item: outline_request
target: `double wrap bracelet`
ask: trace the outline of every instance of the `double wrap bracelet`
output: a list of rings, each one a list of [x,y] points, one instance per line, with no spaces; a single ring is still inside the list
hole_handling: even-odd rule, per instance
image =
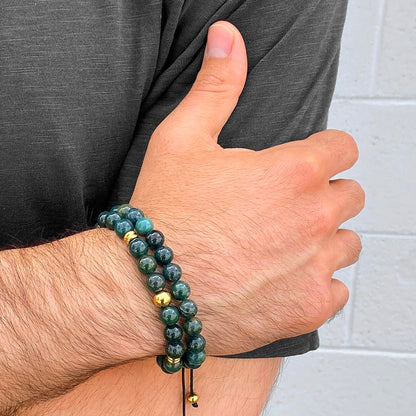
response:
[[[200,333],[202,329],[202,323],[196,316],[198,309],[196,303],[190,299],[190,287],[185,281],[180,280],[182,273],[181,267],[173,261],[173,250],[164,244],[165,239],[163,233],[154,229],[151,219],[145,217],[143,211],[128,204],[113,206],[109,211],[101,212],[97,219],[97,227],[112,229],[119,237],[124,239],[132,256],[136,258],[139,271],[147,276],[146,283],[148,289],[154,293],[153,298],[154,305],[161,308],[159,317],[166,326],[164,333],[167,344],[165,350],[167,355],[158,355],[155,360],[164,373],[172,374],[182,370],[182,400],[183,416],[185,416],[186,400],[196,408],[199,397],[193,390],[193,370],[199,368],[206,358],[205,347],[206,343],[204,338]],[[185,368],[190,369],[190,392],[185,399]],[[184,335],[186,336],[185,342],[181,342]],[[149,250],[153,250],[153,254],[149,254]]]

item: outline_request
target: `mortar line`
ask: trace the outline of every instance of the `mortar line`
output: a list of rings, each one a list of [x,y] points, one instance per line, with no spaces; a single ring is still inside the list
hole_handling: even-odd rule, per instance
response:
[[[416,236],[415,234],[404,234],[397,232],[380,232],[366,231],[356,230],[357,233],[361,235],[365,235],[367,237],[376,237],[389,238],[410,239],[414,239]]]
[[[409,358],[416,359],[416,353],[410,352],[406,352],[390,350],[383,350],[379,349],[377,350],[373,350],[361,347],[347,347],[349,348],[341,347],[322,347],[315,351],[318,353],[338,353],[350,355],[356,355],[377,356],[397,358]]]
[[[354,96],[350,97],[344,96],[337,96],[333,98],[332,103],[348,103],[352,102],[360,104],[387,105],[405,106],[406,105],[416,105],[416,97],[408,97],[404,98],[398,97],[390,97],[386,96],[382,97],[374,97]]]

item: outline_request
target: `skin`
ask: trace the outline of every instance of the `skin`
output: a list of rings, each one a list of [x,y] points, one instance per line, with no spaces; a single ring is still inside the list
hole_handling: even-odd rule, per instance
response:
[[[247,63],[243,39],[235,27],[226,22],[219,22],[210,30],[208,45],[215,46],[214,53],[208,49],[200,72],[191,90],[182,102],[155,130],[150,140],[143,165],[130,203],[139,207],[153,220],[156,229],[162,230],[183,271],[183,279],[191,285],[191,297],[197,304],[209,355],[231,354],[251,350],[276,340],[309,332],[319,327],[343,307],[348,299],[348,290],[342,282],[332,278],[334,271],[357,261],[361,248],[360,238],[353,231],[339,229],[341,224],[360,212],[364,205],[364,194],[359,184],[351,180],[330,180],[334,175],[350,168],[357,161],[358,149],[352,137],[345,132],[330,130],[314,134],[308,138],[255,152],[247,149],[223,149],[217,143],[218,135],[236,105],[246,79]],[[37,415],[110,415],[180,414],[179,374],[166,376],[155,364],[154,355],[163,354],[162,326],[142,281],[136,278],[137,270],[122,241],[109,230],[95,229],[31,249],[9,250],[0,253],[0,263],[3,272],[2,289],[8,325],[0,322],[0,333],[5,341],[0,366],[0,401],[4,414]],[[196,386],[205,403],[197,411],[199,415],[226,414],[258,415],[269,393],[280,364],[280,359],[250,360],[230,360],[210,357],[196,373]],[[230,53],[218,55],[218,46],[227,42]]]
[[[36,416],[115,415],[163,415],[167,414],[182,415],[181,374],[165,375],[155,363],[153,358],[126,364],[100,372],[65,395],[34,407],[18,414]],[[240,360],[209,357],[195,374],[195,390],[200,396],[199,405],[197,409],[187,404],[187,415],[211,416],[215,414],[234,415],[259,415],[269,395],[281,362],[281,358]],[[145,373],[146,383],[141,380]]]

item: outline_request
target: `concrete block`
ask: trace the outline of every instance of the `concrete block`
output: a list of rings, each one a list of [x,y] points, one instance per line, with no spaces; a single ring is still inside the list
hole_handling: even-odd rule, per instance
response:
[[[370,94],[372,69],[379,11],[382,3],[378,0],[350,0],[348,5],[347,14],[341,45],[341,51],[338,77],[335,92],[335,96],[351,97],[354,96],[366,96]]]
[[[391,0],[386,2],[385,16],[382,27],[381,40],[377,66],[376,85],[376,90],[375,92],[377,96],[399,97],[416,97],[416,79],[415,75],[416,61],[416,2],[413,0]]]
[[[340,351],[315,352],[302,356],[290,358],[284,366],[279,379],[261,416],[397,416],[414,414],[416,406],[416,397],[414,393],[416,372],[416,356],[406,355],[399,355],[393,356],[355,352],[347,353]]]
[[[380,100],[375,102],[371,102],[348,100],[334,100],[330,110],[329,127],[344,130],[353,135],[357,142],[360,150],[360,159],[354,168],[339,176],[357,178],[366,192],[366,207],[357,219],[350,221],[345,225],[365,232],[391,232],[403,234],[416,234],[416,223],[414,216],[416,205],[416,146],[413,132],[416,131],[416,103],[400,104],[394,104]]]
[[[362,240],[364,248],[358,267],[355,298],[352,323],[352,342],[353,346],[399,351],[416,352],[416,281],[415,277],[416,269],[416,238],[408,237],[392,237],[364,236]],[[416,383],[416,372],[413,379]]]

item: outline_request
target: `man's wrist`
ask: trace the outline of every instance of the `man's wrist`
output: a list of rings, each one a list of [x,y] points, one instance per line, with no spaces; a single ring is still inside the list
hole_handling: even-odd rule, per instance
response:
[[[95,324],[90,329],[99,341],[100,355],[104,361],[113,360],[117,363],[162,354],[164,349],[163,326],[158,316],[159,310],[152,304],[152,296],[145,285],[145,276],[140,273],[137,266],[137,262],[130,254],[125,242],[110,230],[97,228],[85,232],[84,246],[71,251],[77,261],[77,276],[85,285],[88,289],[84,299],[87,308],[90,312],[92,320]],[[91,244],[85,242],[91,239]]]
[[[0,357],[0,413],[14,407],[63,394],[69,389],[82,382],[101,369],[128,361],[162,353],[164,344],[163,329],[142,278],[133,259],[115,234],[105,230],[93,229],[42,245],[21,249],[6,250],[0,253],[0,286],[2,297],[2,317],[0,328],[2,353]]]

